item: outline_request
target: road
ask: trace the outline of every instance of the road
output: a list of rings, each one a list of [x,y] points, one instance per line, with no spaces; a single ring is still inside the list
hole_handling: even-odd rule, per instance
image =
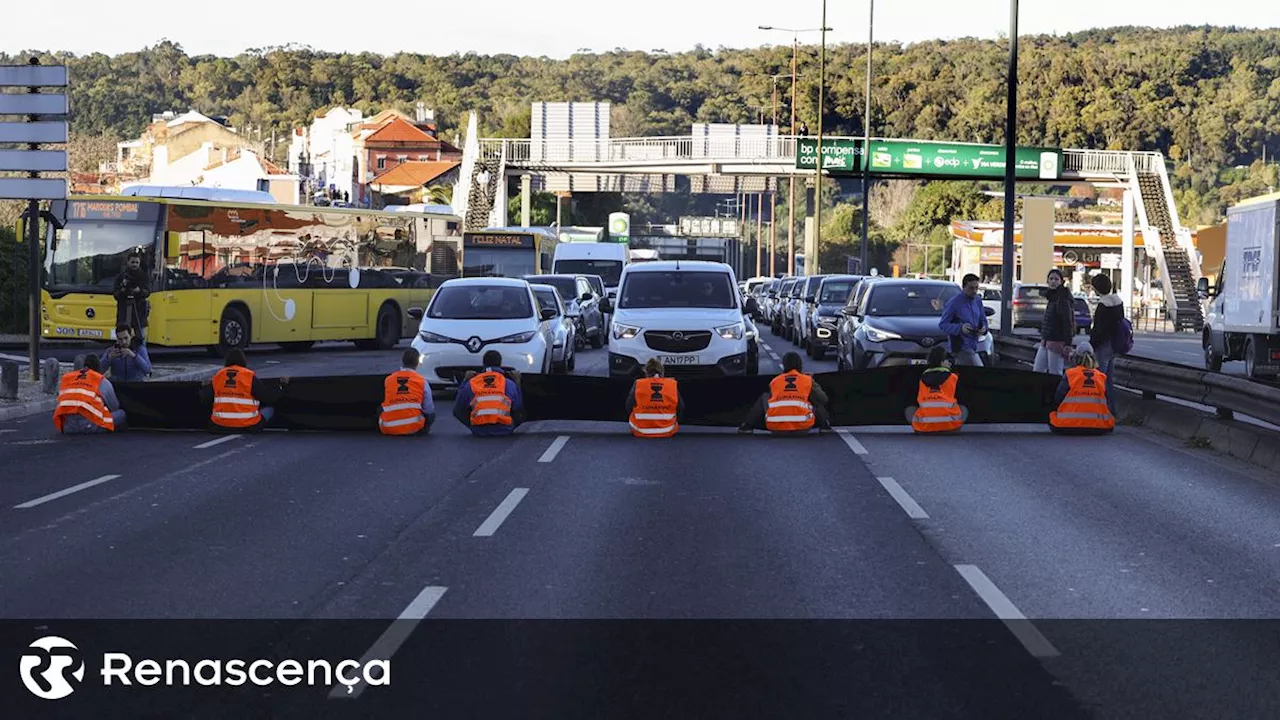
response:
[[[861,715],[913,717],[1276,717],[1280,704],[1272,674],[1278,634],[1243,622],[1280,617],[1280,493],[1274,476],[1128,426],[1107,439],[1060,438],[1026,425],[973,427],[958,436],[922,439],[896,428],[870,428],[803,439],[781,439],[716,430],[691,431],[659,444],[633,440],[621,425],[539,422],[506,439],[474,439],[449,417],[449,400],[440,401],[441,421],[428,438],[396,439],[361,434],[272,432],[228,439],[187,432],[153,432],[73,439],[52,436],[46,416],[0,423],[0,616],[13,619],[365,620],[316,640],[299,625],[296,637],[346,657],[360,657],[398,617],[426,617],[394,654],[400,687],[369,687],[353,704],[368,714],[418,689],[418,709],[476,716],[655,716],[668,714],[758,717]],[[384,372],[395,366],[397,351],[363,352],[344,348],[303,353],[252,353],[251,362],[267,376]],[[296,690],[276,717],[310,717],[329,700],[329,687]],[[761,372],[774,372],[789,345],[767,332]],[[582,355],[578,372],[601,374],[603,350]],[[208,631],[207,643],[240,642],[234,631]],[[811,372],[835,369],[806,359]]]

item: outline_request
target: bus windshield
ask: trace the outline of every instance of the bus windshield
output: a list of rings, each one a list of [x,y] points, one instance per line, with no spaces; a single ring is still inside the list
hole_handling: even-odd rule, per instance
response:
[[[622,261],[614,260],[592,259],[563,259],[556,261],[554,271],[558,273],[570,274],[597,275],[602,278],[606,286],[616,287],[620,280],[624,265]]]
[[[498,277],[519,278],[525,275],[536,274],[536,250],[520,248],[463,247],[463,277]]]
[[[112,221],[83,221],[73,220],[66,223],[65,228],[51,232],[53,250],[45,255],[45,288],[53,295],[71,292],[112,292],[116,277],[124,267],[129,253],[139,248],[143,250],[143,271],[148,273],[155,269],[151,252],[155,236],[155,225],[148,223]]]

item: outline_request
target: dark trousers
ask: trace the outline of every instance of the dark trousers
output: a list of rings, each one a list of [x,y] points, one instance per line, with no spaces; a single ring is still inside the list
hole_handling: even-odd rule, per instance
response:
[[[766,419],[770,394],[766,393],[761,395],[757,402],[753,405],[744,422],[746,426],[760,430],[767,430]],[[815,427],[823,429],[830,429],[829,414],[826,407],[820,404],[812,403],[815,419]],[[809,431],[787,431],[782,434],[789,434]]]

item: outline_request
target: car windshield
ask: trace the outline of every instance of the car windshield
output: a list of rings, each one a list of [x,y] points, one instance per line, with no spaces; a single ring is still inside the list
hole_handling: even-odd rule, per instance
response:
[[[577,285],[575,279],[571,277],[530,276],[525,279],[533,283],[549,285],[555,288],[563,300],[567,303],[577,299]]]
[[[847,301],[855,283],[853,280],[841,280],[839,281],[830,281],[826,282],[822,285],[821,292],[819,299],[819,304],[843,304]]]
[[[552,290],[547,290],[535,289],[534,292],[539,304],[541,310],[550,310],[555,311],[559,316],[559,306],[557,300],[557,292]]]
[[[874,287],[870,292],[867,314],[871,316],[940,316],[943,308],[950,299],[961,292],[959,287],[947,284],[909,285],[885,284]]]
[[[667,272],[638,272],[629,275],[622,289],[619,308],[629,309],[648,308],[678,308],[685,307],[731,309],[738,307],[736,287],[732,284],[730,274],[722,272],[686,271],[671,271]]]
[[[501,320],[531,318],[534,314],[527,289],[521,287],[482,285],[446,286],[440,288],[433,297],[426,317],[434,319],[457,320]]]
[[[597,275],[603,279],[605,285],[616,286],[620,280],[623,269],[623,263],[617,260],[589,259],[580,259],[576,260],[560,260],[555,263],[555,271],[572,274]]]

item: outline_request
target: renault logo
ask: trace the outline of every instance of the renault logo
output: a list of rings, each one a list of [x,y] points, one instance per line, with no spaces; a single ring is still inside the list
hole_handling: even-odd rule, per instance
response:
[[[684,332],[677,331],[672,333],[672,339],[676,341],[681,341],[685,339]]]
[[[467,342],[466,346],[469,351],[473,353],[478,352],[483,344],[480,338],[472,336]]]
[[[92,319],[96,317],[96,313],[95,308],[89,307],[85,309],[85,314],[87,318]]]

